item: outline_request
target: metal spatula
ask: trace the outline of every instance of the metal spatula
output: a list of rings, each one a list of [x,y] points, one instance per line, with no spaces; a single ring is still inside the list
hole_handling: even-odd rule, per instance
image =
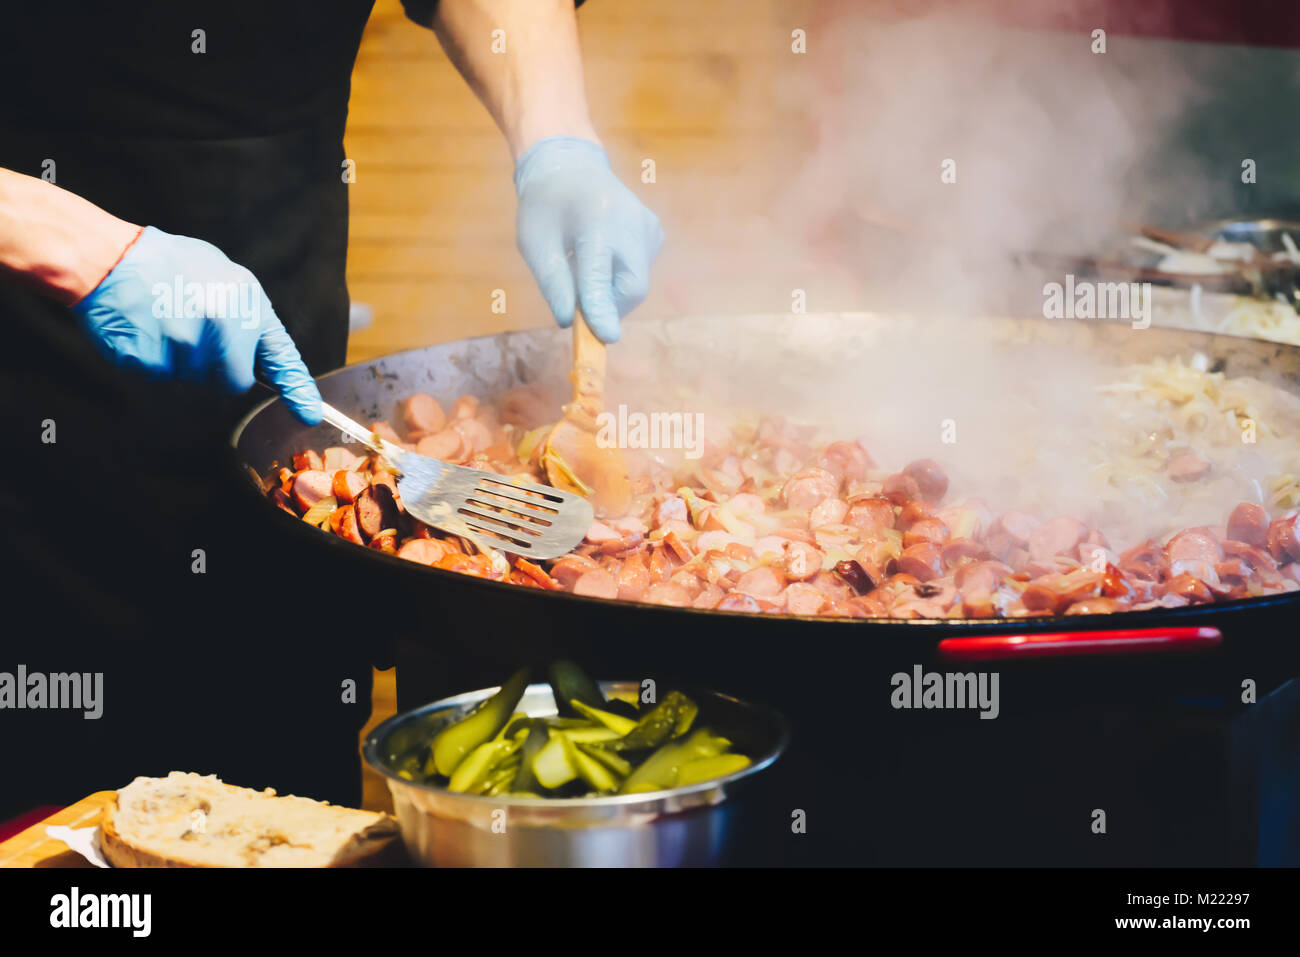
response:
[[[569,552],[583,540],[594,519],[593,506],[583,498],[557,489],[476,469],[451,464],[411,452],[380,437],[323,401],[323,420],[382,456],[399,472],[398,487],[405,510],[428,525],[471,540],[483,547],[501,549],[529,559],[556,558]]]

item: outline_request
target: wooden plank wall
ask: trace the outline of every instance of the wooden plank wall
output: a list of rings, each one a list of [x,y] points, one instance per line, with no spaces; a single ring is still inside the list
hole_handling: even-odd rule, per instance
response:
[[[790,33],[804,15],[808,0],[589,0],[578,13],[592,115],[619,174],[660,217],[669,236],[644,313],[661,314],[702,306],[780,310],[788,306],[790,283],[710,264],[709,249],[725,249],[729,230],[740,229],[771,193],[794,154],[798,113],[782,103],[782,85],[804,65],[790,53]],[[514,199],[511,156],[490,118],[445,58],[433,34],[406,20],[397,0],[378,0],[363,41],[353,79],[346,149],[357,165],[352,192],[348,280],[353,300],[371,305],[376,322],[352,337],[349,362],[456,338],[540,325],[550,317],[514,244]],[[642,184],[639,173],[644,157],[656,160],[656,184]],[[506,290],[508,313],[493,315],[490,296],[498,288]]]

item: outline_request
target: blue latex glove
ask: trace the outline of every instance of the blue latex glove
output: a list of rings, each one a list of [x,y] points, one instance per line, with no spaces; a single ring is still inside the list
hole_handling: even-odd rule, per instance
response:
[[[314,381],[257,279],[249,270],[231,261],[213,244],[147,227],[105,279],[73,309],[85,329],[112,361],[153,375],[218,386],[233,392],[245,392],[254,385],[254,369],[280,392],[295,415],[308,426],[321,422],[321,398]]]
[[[575,301],[579,303],[596,337],[610,344],[620,337],[620,320],[647,296],[650,266],[661,249],[664,235],[657,218],[612,173],[607,155],[596,143],[575,137],[561,136],[539,140],[520,157],[514,175],[519,200],[517,220],[518,245],[559,325],[566,328],[574,321]]]

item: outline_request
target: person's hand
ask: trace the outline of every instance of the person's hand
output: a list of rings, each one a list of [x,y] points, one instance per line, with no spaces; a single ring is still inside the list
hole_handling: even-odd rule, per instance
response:
[[[560,327],[570,326],[578,303],[594,333],[607,344],[618,340],[621,319],[647,296],[650,266],[660,251],[664,235],[657,218],[612,173],[606,152],[590,140],[560,135],[538,141],[519,158],[514,175],[519,200],[517,220],[518,246]]]
[[[235,392],[245,392],[254,385],[256,371],[280,392],[294,414],[308,426],[321,422],[321,398],[316,385],[253,272],[231,261],[211,243],[146,227],[103,281],[72,308],[84,327],[111,360],[151,375],[209,384]]]

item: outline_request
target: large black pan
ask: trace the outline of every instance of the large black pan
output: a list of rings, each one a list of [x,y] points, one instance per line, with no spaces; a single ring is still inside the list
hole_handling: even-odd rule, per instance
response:
[[[1222,812],[1231,800],[1205,768],[1227,768],[1229,729],[1246,709],[1251,686],[1261,699],[1300,671],[1296,630],[1300,593],[1213,605],[1115,615],[1003,621],[874,621],[744,615],[599,600],[497,584],[399,560],[314,530],[256,498],[250,482],[250,507],[265,508],[267,525],[333,550],[347,594],[366,594],[376,607],[376,634],[391,635],[400,648],[399,700],[403,708],[495,682],[523,661],[541,666],[560,654],[584,662],[602,679],[679,679],[769,701],[789,713],[796,732],[777,819],[766,822],[783,859],[900,862],[1243,862],[1260,856],[1256,840],[1230,843]],[[806,382],[820,363],[851,363],[904,321],[868,316],[797,316],[632,322],[619,352],[638,357],[638,373],[697,379],[707,372],[743,378],[747,364],[770,371],[775,363]],[[343,368],[318,380],[325,399],[362,421],[391,416],[395,402],[418,390],[447,400],[466,392],[488,397],[525,382],[561,385],[568,358],[568,336],[541,329],[438,345]],[[1199,351],[1230,375],[1252,375],[1300,393],[1300,349],[1272,343],[1177,330],[1037,320],[971,320],[971,328],[1011,349],[1043,342],[1124,364]],[[943,638],[1129,628],[1160,630],[1192,626],[1220,628],[1222,643],[1176,642],[1149,654],[1111,656],[1105,642],[1083,655],[1031,661],[946,664],[938,649]],[[891,705],[891,676],[917,666],[944,671],[997,670],[1002,702],[998,720],[980,720],[971,712],[899,710]],[[297,425],[277,400],[250,412],[232,438],[238,461],[263,473],[296,450],[339,444],[339,436]],[[1101,843],[1074,815],[1124,806],[1123,838]],[[822,817],[821,840],[792,838],[789,821],[795,808]],[[1171,805],[1157,779],[1174,789],[1198,788],[1197,797]],[[1191,748],[1184,761],[1165,753]]]

